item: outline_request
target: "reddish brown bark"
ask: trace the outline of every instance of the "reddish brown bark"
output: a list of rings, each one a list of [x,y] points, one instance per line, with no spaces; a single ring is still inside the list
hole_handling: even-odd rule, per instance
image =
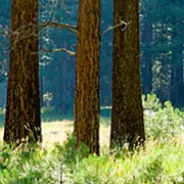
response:
[[[41,140],[40,108],[39,85],[39,75],[38,42],[38,0],[12,0],[11,21],[11,26],[10,49],[10,65],[8,77],[8,88],[7,97],[6,114],[5,123],[4,140],[8,143],[20,143],[26,139],[30,141],[37,141]]]
[[[77,146],[80,146],[81,142],[87,145],[91,153],[99,154],[99,66],[100,44],[100,0],[80,0],[79,3],[78,31],[77,55],[76,74],[76,81],[75,104],[75,126],[74,130],[77,140]]]

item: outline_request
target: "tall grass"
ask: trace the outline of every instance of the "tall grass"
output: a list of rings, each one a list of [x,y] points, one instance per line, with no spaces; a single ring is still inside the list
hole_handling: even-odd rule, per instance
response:
[[[40,146],[28,145],[13,151],[7,146],[0,144],[0,184],[45,184],[43,183],[51,184],[59,184],[61,176],[64,183],[69,184],[150,184],[184,184],[184,145],[182,142],[182,137],[176,137],[165,141],[147,140],[146,144],[144,149],[135,150],[134,153],[129,153],[126,149],[110,151],[107,148],[103,147],[101,151],[101,156],[92,155],[86,157],[88,150],[84,145],[79,151],[74,148],[75,139],[73,137],[68,139],[63,146],[59,145],[48,149],[41,148]]]
[[[146,97],[146,101],[143,95],[146,138],[145,147],[129,152],[126,147],[118,150],[109,150],[108,146],[109,140],[110,120],[108,116],[101,118],[101,127],[100,131],[101,145],[101,156],[92,155],[88,156],[88,150],[84,144],[80,149],[75,150],[75,137],[67,136],[65,132],[69,130],[72,131],[73,125],[73,121],[62,121],[56,118],[53,123],[43,123],[44,142],[43,145],[23,145],[17,149],[13,150],[2,142],[0,144],[0,184],[58,184],[62,181],[67,184],[184,184],[184,134],[183,130],[184,124],[183,112],[173,108],[169,101],[162,105],[154,95]],[[53,111],[44,110],[45,116]],[[2,130],[1,128],[0,135]]]

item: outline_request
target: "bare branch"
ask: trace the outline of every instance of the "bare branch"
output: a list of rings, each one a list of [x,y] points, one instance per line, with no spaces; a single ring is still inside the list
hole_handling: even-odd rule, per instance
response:
[[[46,27],[54,27],[60,29],[67,29],[71,31],[76,33],[77,31],[77,27],[69,24],[60,23],[56,22],[45,22],[39,25],[40,29],[42,29]]]
[[[44,51],[49,53],[56,52],[64,52],[70,55],[71,56],[76,56],[76,53],[72,51],[68,50],[64,48],[57,48],[59,49],[45,50]]]
[[[120,27],[120,26],[124,25],[124,27],[120,30],[123,32],[127,29],[128,25],[132,23],[133,22],[127,22],[120,20],[120,23],[115,25],[116,26],[110,26],[104,31],[103,31],[101,35],[103,35],[108,32],[115,29],[116,28]]]
[[[41,29],[45,27],[55,27],[60,29],[64,28],[76,33],[77,32],[77,28],[78,27],[67,24],[64,24],[55,22],[44,22],[46,23],[42,23],[40,26]],[[125,26],[121,29],[121,31],[125,31],[127,29],[128,25],[132,23],[133,22],[127,22],[120,20],[120,23],[114,26],[111,26],[101,33],[101,35],[103,35],[109,31],[114,30],[114,29],[119,27],[123,25]],[[68,50],[64,48],[55,48],[57,49],[45,50],[43,51],[48,53],[57,52],[64,52],[71,56],[76,56],[76,53],[72,51]]]

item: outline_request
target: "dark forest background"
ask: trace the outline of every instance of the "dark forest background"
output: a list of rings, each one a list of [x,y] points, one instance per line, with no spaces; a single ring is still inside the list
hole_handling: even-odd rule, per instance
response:
[[[142,93],[147,94],[153,93],[157,95],[162,103],[168,100],[171,101],[174,107],[180,108],[184,108],[184,101],[183,62],[184,55],[183,51],[184,41],[184,1],[170,0],[154,0],[150,1],[146,0],[141,0],[140,5],[141,53],[141,71]],[[75,51],[76,47],[76,35],[70,31],[66,30],[49,27],[40,31],[40,80],[41,102],[42,106],[51,107],[58,112],[65,114],[73,114],[73,108],[75,81],[75,57],[70,56],[63,52],[51,53],[44,52],[47,50],[57,48],[64,48]],[[9,44],[10,10],[11,4],[11,0],[0,0],[1,4],[0,9],[0,104],[1,108],[5,107],[6,86],[8,66]],[[51,21],[66,23],[73,25],[77,25],[78,5],[78,0],[68,0],[56,1],[40,0],[40,22]],[[102,36],[101,45],[100,76],[100,100],[101,106],[111,106],[112,98],[111,92],[112,76],[112,36],[113,32],[110,31]],[[109,0],[102,0],[102,14],[101,27],[102,31],[113,25],[113,1]]]

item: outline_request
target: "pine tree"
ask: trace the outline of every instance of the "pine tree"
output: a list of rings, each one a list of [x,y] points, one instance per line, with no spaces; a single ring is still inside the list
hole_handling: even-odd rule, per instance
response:
[[[129,148],[132,149],[134,145],[144,141],[145,139],[143,119],[143,110],[141,100],[140,72],[140,57],[139,34],[139,12],[138,8],[139,2],[138,0],[135,1],[131,0],[124,1],[118,0],[114,0],[114,25],[118,24],[121,19],[129,24],[127,28],[124,32],[122,27],[117,28],[114,30],[113,53],[113,81],[112,94],[113,98],[112,107],[112,115],[111,138],[111,147],[118,146],[122,146],[126,143],[129,143]]]
[[[94,153],[99,154],[99,66],[100,44],[100,0],[80,0],[79,3],[78,31],[77,55],[76,74],[76,80],[75,103],[75,123],[74,132],[76,136],[77,140],[77,146],[80,146],[82,142],[87,145],[89,149],[90,153]]]
[[[8,143],[16,143],[18,144],[26,140],[31,141],[40,141],[41,139],[40,107],[39,86],[39,79],[38,40],[38,0],[12,0],[11,19],[11,26],[10,49],[10,64],[8,78],[8,84],[7,99],[6,112],[5,123],[4,140]]]

